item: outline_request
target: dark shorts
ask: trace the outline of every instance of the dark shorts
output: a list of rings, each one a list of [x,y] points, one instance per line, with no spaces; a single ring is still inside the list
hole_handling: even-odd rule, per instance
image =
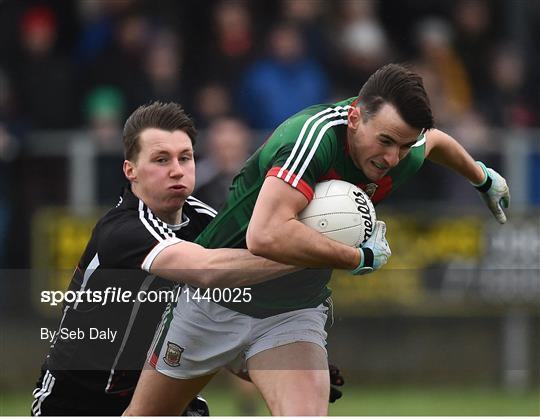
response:
[[[107,394],[101,391],[89,390],[68,376],[42,369],[33,394],[33,402],[31,408],[31,416],[120,416],[128,406],[133,395],[133,391],[129,391],[119,394]],[[198,396],[191,401],[182,416],[209,416],[209,410],[206,402],[202,397]]]
[[[57,374],[48,370],[42,370],[33,393],[33,402],[31,408],[31,416],[120,416],[127,407],[132,397],[133,392],[126,392],[119,395],[112,395],[87,389],[78,383],[63,375]]]

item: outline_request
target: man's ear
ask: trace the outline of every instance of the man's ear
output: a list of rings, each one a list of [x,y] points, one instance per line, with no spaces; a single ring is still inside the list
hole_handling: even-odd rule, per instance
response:
[[[128,180],[130,182],[136,182],[137,180],[137,169],[134,163],[128,160],[124,160],[123,167],[123,171],[125,176]]]
[[[361,110],[358,106],[354,106],[349,109],[348,114],[348,127],[354,130],[358,129],[358,127],[361,121],[362,115]]]

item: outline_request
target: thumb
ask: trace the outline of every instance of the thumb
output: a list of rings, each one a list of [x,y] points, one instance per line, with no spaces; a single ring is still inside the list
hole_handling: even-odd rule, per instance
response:
[[[375,225],[374,234],[375,235],[379,238],[385,237],[386,231],[386,224],[382,221],[376,221]]]

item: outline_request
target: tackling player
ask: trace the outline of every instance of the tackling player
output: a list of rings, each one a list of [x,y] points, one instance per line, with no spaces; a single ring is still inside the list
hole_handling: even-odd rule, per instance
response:
[[[475,161],[452,137],[436,129],[427,95],[420,77],[403,66],[391,64],[381,68],[368,79],[357,96],[334,104],[312,106],[291,117],[279,126],[264,145],[250,158],[234,180],[225,207],[196,241],[204,246],[247,248],[255,254],[284,263],[300,266],[348,266],[354,274],[370,272],[381,267],[390,254],[384,235],[385,225],[378,222],[369,247],[356,250],[331,240],[300,223],[296,217],[311,201],[315,184],[323,180],[340,179],[362,186],[376,205],[413,176],[426,158],[457,171],[476,187],[499,222],[504,223],[506,218],[502,208],[509,205],[509,193],[505,180],[496,172]],[[324,303],[331,293],[327,286],[331,274],[314,276],[311,272],[299,272],[252,287],[253,298],[250,303],[195,302],[179,307],[163,323],[149,358],[150,368],[144,370],[126,414],[139,415],[172,414],[187,403],[212,377],[220,366],[236,362],[247,362],[250,377],[261,393],[273,415],[326,415],[329,389],[324,326],[327,315]],[[170,348],[168,342],[183,349],[179,363],[166,363]]]
[[[193,242],[217,213],[212,208],[190,196],[195,184],[195,167],[193,153],[196,132],[192,121],[177,104],[157,102],[136,110],[126,122],[123,135],[125,157],[124,172],[131,185],[124,193],[118,204],[98,221],[69,286],[69,290],[87,295],[92,292],[106,294],[111,289],[129,291],[134,297],[141,291],[147,293],[171,290],[176,281],[203,287],[236,286],[259,282],[295,269],[254,255],[244,249],[222,249],[208,250]],[[154,303],[133,300],[104,304],[87,299],[64,304],[62,317],[58,330],[81,331],[71,340],[66,333],[56,333],[35,390],[31,413],[36,416],[107,416],[120,415],[129,403],[157,325],[167,304],[164,299]],[[114,331],[113,341],[92,339],[89,333],[90,328]],[[188,410],[188,415],[202,415],[207,411],[205,401],[195,398]]]

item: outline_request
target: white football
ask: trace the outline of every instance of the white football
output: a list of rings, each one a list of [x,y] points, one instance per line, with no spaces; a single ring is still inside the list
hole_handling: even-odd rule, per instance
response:
[[[376,220],[376,214],[372,202],[362,189],[350,183],[339,180],[330,180],[316,184],[314,192],[314,198],[298,216],[299,221],[332,239],[344,244],[357,247],[361,245],[372,235]]]

